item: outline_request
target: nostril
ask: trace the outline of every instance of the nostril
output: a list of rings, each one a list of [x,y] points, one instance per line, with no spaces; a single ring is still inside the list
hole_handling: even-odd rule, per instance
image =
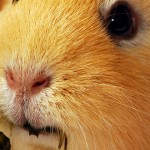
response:
[[[10,88],[15,88],[16,84],[14,74],[13,75],[12,70],[11,72],[10,70],[6,72],[6,79],[7,83]]]
[[[49,86],[50,82],[50,77],[38,77],[33,84],[32,88],[33,87],[34,88],[44,88]]]
[[[35,83],[34,83],[33,87],[39,87],[45,85],[45,81],[39,81]]]
[[[6,72],[6,76],[7,80],[15,81],[14,80],[14,76],[12,72],[11,71],[7,71],[9,72]]]

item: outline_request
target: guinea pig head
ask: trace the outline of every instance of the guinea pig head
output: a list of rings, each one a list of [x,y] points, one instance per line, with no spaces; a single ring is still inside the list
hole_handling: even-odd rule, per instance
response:
[[[68,140],[69,149],[74,150],[97,149],[107,149],[110,145],[117,149],[130,148],[140,149],[141,147],[146,149],[150,143],[148,131],[148,126],[150,126],[150,104],[149,100],[150,92],[150,86],[149,77],[150,73],[148,65],[148,50],[150,46],[145,42],[144,48],[141,46],[134,46],[134,42],[138,45],[136,36],[142,37],[142,33],[138,33],[138,28],[133,39],[128,40],[128,38],[123,39],[119,38],[113,39],[106,28],[105,16],[118,1],[98,0],[63,0],[59,1],[51,0],[20,0],[12,3],[9,9],[5,10],[0,13],[0,108],[11,123],[22,132],[29,133],[24,135],[29,139],[35,135],[38,137],[60,134],[61,130],[65,134]],[[129,8],[127,2],[123,3],[118,3]],[[138,17],[133,16],[135,22]],[[140,136],[141,142],[134,142],[139,140]],[[136,11],[140,9],[138,5]],[[130,2],[134,4],[134,0]]]

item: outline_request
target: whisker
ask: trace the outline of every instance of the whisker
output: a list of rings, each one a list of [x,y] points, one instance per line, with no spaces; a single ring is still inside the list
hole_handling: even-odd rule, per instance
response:
[[[80,123],[76,120],[78,124],[82,134],[84,138],[87,150],[89,150],[89,148],[86,136],[85,137],[85,133]]]
[[[107,84],[103,83],[98,85],[99,86],[104,86],[114,88],[121,90],[125,90],[130,92],[138,94],[145,97],[150,98],[150,96],[148,96],[137,91],[129,89],[115,85]]]
[[[150,116],[150,114],[138,109],[134,107],[129,106],[118,102],[106,99],[108,100],[106,101],[109,101],[120,105],[127,108],[134,110],[138,112],[140,112],[146,115]],[[114,99],[114,98],[113,97],[113,99]],[[115,99],[116,99],[116,98],[115,97]]]

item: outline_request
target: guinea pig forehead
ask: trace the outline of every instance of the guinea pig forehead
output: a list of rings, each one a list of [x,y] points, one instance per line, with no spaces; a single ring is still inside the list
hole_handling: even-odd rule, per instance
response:
[[[9,39],[14,46],[14,49],[18,44],[18,49],[22,49],[20,47],[26,45],[31,49],[35,51],[38,50],[42,50],[46,51],[49,49],[55,50],[57,48],[61,49],[61,51],[67,47],[72,44],[72,41],[78,41],[82,42],[81,39],[90,39],[89,36],[92,36],[93,42],[96,35],[100,35],[103,30],[99,30],[100,26],[100,22],[98,17],[98,11],[99,7],[98,2],[102,3],[102,1],[94,0],[85,0],[87,1],[79,0],[63,0],[59,1],[51,0],[32,0],[34,1],[26,0],[19,0],[14,7],[9,13],[11,13],[5,18],[9,18],[5,21],[9,22],[6,24],[5,31],[9,33],[4,35]],[[12,36],[6,36],[10,34]],[[19,44],[23,43],[22,45]],[[80,46],[79,44],[76,45]]]
[[[89,30],[87,29],[94,27],[94,25],[93,25],[95,22],[99,24],[98,16],[98,12],[96,4],[94,1],[90,3],[89,2],[91,1],[86,1],[86,5],[84,2],[83,5],[81,0],[79,6],[78,1],[72,3],[68,0],[69,1],[62,1],[59,3],[52,1],[49,3],[45,3],[41,5],[33,6],[28,8],[27,13],[23,14],[25,15],[29,15],[25,18],[30,18],[28,19],[30,23],[31,24],[26,23],[26,20],[24,19],[25,24],[26,28],[30,30],[36,37],[43,37],[42,34],[46,34],[45,39],[53,39],[53,42],[56,36],[59,38],[58,35],[62,38],[67,38],[65,37],[70,35],[72,38],[74,34],[75,33],[81,29],[81,28],[87,31]],[[77,36],[76,33],[75,36]]]

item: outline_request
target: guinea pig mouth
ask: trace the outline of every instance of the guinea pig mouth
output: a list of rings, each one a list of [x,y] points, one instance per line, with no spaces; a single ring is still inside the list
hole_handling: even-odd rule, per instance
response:
[[[34,128],[30,123],[26,122],[23,127],[25,130],[29,131],[29,135],[34,135],[38,137],[40,133],[41,134],[47,134],[45,133],[52,134],[59,134],[60,133],[60,129],[55,127],[49,126],[48,126],[44,128]]]
[[[65,132],[61,129],[57,127],[53,126],[48,126],[44,128],[34,128],[30,123],[26,122],[23,127],[25,130],[29,131],[29,135],[34,135],[38,137],[40,134],[46,134],[44,135],[49,134],[54,134],[58,136],[59,138],[59,142],[58,149],[62,149],[61,148],[64,142],[64,150],[67,150],[67,141],[68,143],[67,138],[67,136]]]

